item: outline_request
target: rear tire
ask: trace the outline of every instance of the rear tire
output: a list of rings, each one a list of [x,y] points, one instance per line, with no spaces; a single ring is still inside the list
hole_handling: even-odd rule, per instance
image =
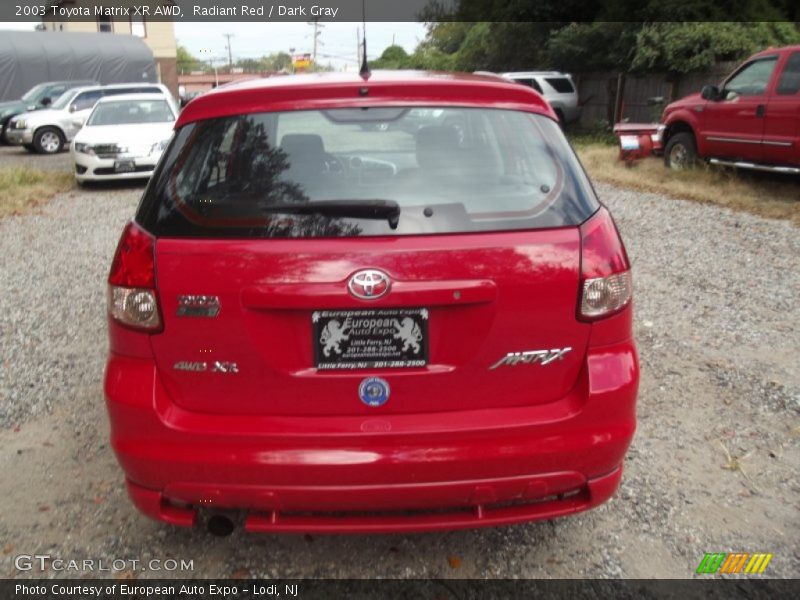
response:
[[[680,132],[669,138],[664,151],[664,156],[665,166],[673,170],[682,170],[691,168],[697,164],[697,152],[695,140],[693,134],[686,132]]]
[[[64,147],[64,141],[63,134],[57,129],[53,127],[42,127],[34,133],[33,145],[36,151],[41,154],[55,154],[61,151]]]
[[[559,109],[555,109],[554,113],[555,112],[558,119],[558,123],[561,129],[564,130],[566,126],[566,123],[565,118],[563,112]]]

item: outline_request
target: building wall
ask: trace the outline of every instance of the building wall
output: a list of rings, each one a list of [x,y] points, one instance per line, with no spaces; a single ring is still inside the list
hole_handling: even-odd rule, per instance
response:
[[[178,79],[179,85],[183,87],[187,93],[202,93],[210,90],[214,88],[218,85],[224,85],[229,83],[282,75],[279,73],[266,71],[257,73],[214,73],[187,75],[178,75]]]
[[[169,88],[173,96],[177,99],[179,96],[179,91],[177,61],[175,57],[170,58],[166,57],[156,58],[156,62],[160,81]]]
[[[141,38],[154,54],[161,82],[169,88],[177,98],[178,92],[177,63],[177,43],[174,31],[174,25],[172,21],[145,21],[145,36]],[[96,33],[100,31],[98,21],[58,21],[47,19],[44,23],[48,31],[59,31],[89,33]],[[129,18],[112,19],[112,28],[113,34],[124,35],[132,35],[132,26]],[[79,6],[84,5],[91,8],[96,4],[96,0],[75,0],[71,6]]]

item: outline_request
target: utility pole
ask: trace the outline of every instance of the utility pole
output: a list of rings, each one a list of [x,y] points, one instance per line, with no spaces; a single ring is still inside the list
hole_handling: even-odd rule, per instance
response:
[[[230,33],[222,34],[227,40],[228,59],[229,65],[229,71],[232,71],[233,65],[232,55],[231,38],[236,36]]]
[[[322,30],[324,26],[319,23],[319,18],[313,20],[310,24],[314,26],[313,40],[312,63],[316,66],[316,61],[318,45],[320,46],[324,44],[319,40],[320,35],[321,37]]]
[[[210,57],[205,61],[213,69],[214,73],[214,83],[212,87],[215,88],[219,86],[219,73],[217,63],[222,62],[224,63],[224,58]]]
[[[356,31],[357,35],[357,39],[356,41],[357,47],[357,65],[362,65],[362,57],[361,36],[360,29],[358,26]]]

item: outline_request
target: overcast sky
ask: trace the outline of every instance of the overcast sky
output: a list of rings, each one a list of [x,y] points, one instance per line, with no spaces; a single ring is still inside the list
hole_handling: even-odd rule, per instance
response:
[[[227,58],[226,39],[223,34],[232,33],[231,44],[234,58],[257,58],[268,54],[295,49],[296,54],[311,52],[313,45],[313,26],[305,23],[240,23],[229,22],[225,23],[175,23],[175,29],[178,43],[184,46],[194,55],[200,57]],[[357,31],[362,23],[322,23],[318,49],[318,62],[324,64],[329,62],[337,69],[349,68],[356,70]],[[393,42],[411,52],[424,37],[426,30],[424,24],[407,22],[385,23],[367,23],[367,41],[369,58],[375,58]],[[36,23],[16,23],[0,22],[0,29],[32,30]]]

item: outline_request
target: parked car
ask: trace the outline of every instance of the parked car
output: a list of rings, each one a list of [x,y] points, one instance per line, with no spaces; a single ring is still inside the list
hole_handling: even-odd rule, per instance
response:
[[[108,96],[99,100],[88,119],[71,144],[71,153],[74,175],[79,184],[88,181],[96,181],[150,177],[169,141],[178,112],[173,103],[168,102],[163,94],[133,94],[129,95]]]
[[[554,71],[528,71],[526,72],[511,72],[503,73],[502,76],[529,87],[535,90],[547,100],[553,108],[562,124],[566,124],[579,120],[581,115],[577,89],[570,74]]]
[[[718,86],[706,85],[699,94],[693,94],[670,104],[664,110],[660,132],[664,149],[665,165],[675,169],[686,168],[702,158],[714,164],[769,171],[800,174],[800,45],[775,49],[770,49],[757,53],[746,61]]]
[[[93,85],[97,85],[97,81],[59,81],[38,84],[25,93],[19,100],[0,102],[0,141],[7,143],[5,136],[5,130],[11,118],[19,114],[48,107],[67,90],[75,87]]]
[[[11,119],[6,133],[8,141],[15,145],[23,145],[28,151],[46,154],[58,153],[65,148],[81,128],[98,100],[107,96],[136,93],[161,94],[171,103],[175,103],[169,90],[161,84],[148,84],[134,83],[74,88],[66,92],[53,103],[50,108],[21,114]]]
[[[123,231],[108,277],[109,347],[105,380],[112,444],[136,507],[155,519],[189,527],[202,515],[213,532],[230,533],[230,510],[244,511],[247,531],[385,532],[491,526],[567,515],[605,503],[619,485],[624,457],[634,431],[639,362],[632,335],[631,276],[627,254],[609,211],[601,205],[549,105],[531,89],[502,80],[470,76],[379,72],[367,77],[345,74],[281,77],[235,84],[206,93],[186,106],[133,219]],[[412,137],[397,131],[363,133],[360,123],[403,120],[413,109],[426,109],[431,121]],[[463,124],[461,131],[445,123],[448,116]]]

